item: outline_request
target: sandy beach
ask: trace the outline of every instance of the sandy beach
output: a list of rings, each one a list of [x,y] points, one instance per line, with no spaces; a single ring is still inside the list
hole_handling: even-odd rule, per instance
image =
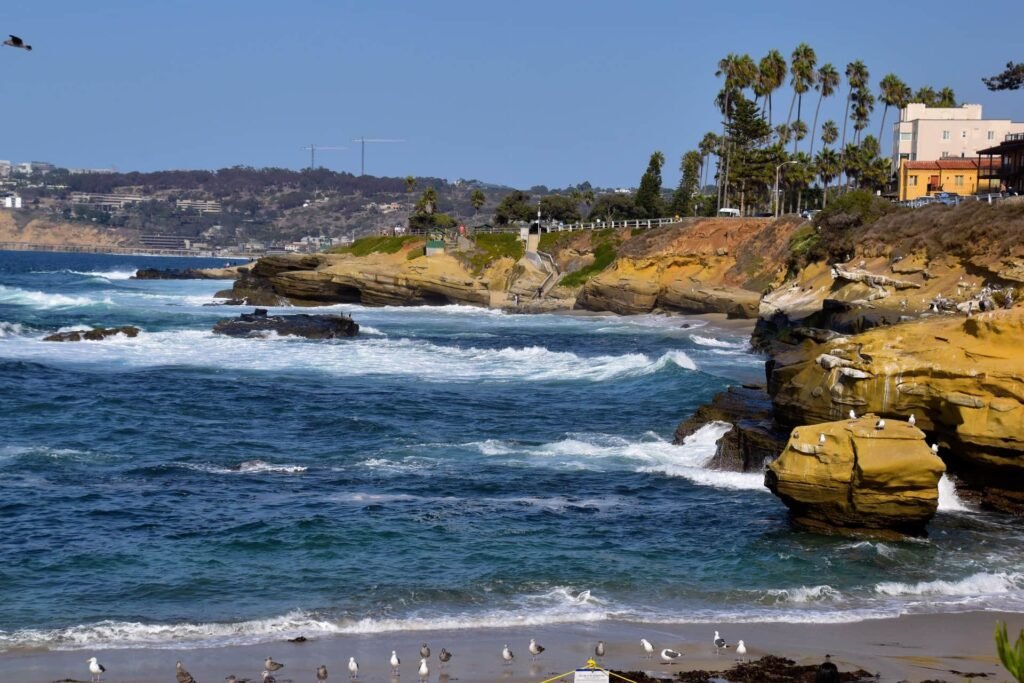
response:
[[[426,641],[432,649],[430,681],[471,683],[540,681],[583,665],[599,639],[606,640],[608,652],[601,664],[618,671],[643,671],[652,676],[670,677],[678,670],[725,670],[737,660],[733,649],[716,656],[711,641],[715,628],[732,644],[743,638],[751,659],[768,654],[784,656],[802,664],[818,664],[827,652],[843,671],[861,669],[880,674],[880,680],[918,682],[928,680],[963,681],[967,674],[984,675],[997,682],[1008,679],[998,662],[991,634],[996,620],[1006,621],[1012,634],[1024,627],[1024,614],[973,612],[955,614],[923,615],[841,624],[748,623],[744,624],[632,624],[609,622],[595,624],[450,631],[399,632],[312,639],[303,643],[284,642],[202,649],[130,649],[54,651],[11,651],[0,655],[4,683],[49,683],[60,680],[88,680],[86,657],[96,655],[109,671],[102,680],[121,683],[157,683],[173,680],[175,660],[181,659],[198,681],[221,681],[229,674],[258,680],[264,658],[269,655],[286,665],[277,681],[313,681],[316,666],[325,662],[333,680],[348,680],[346,664],[350,655],[358,659],[361,681],[394,681],[386,661],[394,648],[402,660],[401,675],[407,680],[417,679],[419,645]],[[669,665],[643,658],[639,642],[645,636],[659,650],[668,646],[684,653],[681,663]],[[526,646],[532,636],[548,649],[537,661],[532,663]],[[446,672],[440,670],[435,656],[444,646],[455,654]],[[499,655],[506,642],[516,655],[513,665],[505,666]]]

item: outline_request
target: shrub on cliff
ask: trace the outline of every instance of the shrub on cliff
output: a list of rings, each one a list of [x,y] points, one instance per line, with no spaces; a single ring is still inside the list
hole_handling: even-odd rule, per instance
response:
[[[846,194],[835,200],[815,217],[813,233],[809,228],[797,231],[791,241],[791,251],[790,268],[798,268],[806,263],[823,260],[840,260],[852,252],[857,241],[857,229],[875,222],[897,209],[892,203],[865,190],[857,190]]]

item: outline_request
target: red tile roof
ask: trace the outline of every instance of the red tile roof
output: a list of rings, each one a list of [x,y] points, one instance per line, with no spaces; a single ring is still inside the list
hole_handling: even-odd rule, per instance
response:
[[[906,161],[906,170],[975,170],[977,167],[977,160],[965,158],[948,158],[939,160],[927,161]],[[993,157],[991,167],[998,167],[1002,159]],[[983,168],[989,168],[989,159],[984,159],[982,165]]]

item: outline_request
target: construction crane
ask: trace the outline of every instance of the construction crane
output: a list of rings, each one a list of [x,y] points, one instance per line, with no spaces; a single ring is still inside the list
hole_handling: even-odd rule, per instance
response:
[[[315,155],[317,150],[324,151],[339,151],[348,149],[347,147],[337,146],[322,146],[310,143],[310,145],[301,148],[310,152],[310,170],[315,169]]]
[[[351,140],[354,142],[358,142],[361,146],[361,170],[360,174],[361,176],[365,174],[365,145],[368,143],[400,143],[405,141],[401,139],[371,139],[363,137]]]

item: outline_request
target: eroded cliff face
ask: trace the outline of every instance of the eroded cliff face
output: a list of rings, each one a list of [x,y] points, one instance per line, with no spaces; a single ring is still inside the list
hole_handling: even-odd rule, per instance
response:
[[[787,425],[812,424],[840,419],[853,410],[857,414],[876,413],[885,417],[909,419],[912,414],[918,426],[940,445],[939,453],[966,486],[976,491],[986,505],[1008,511],[1024,511],[1024,309],[1016,308],[966,316],[935,316],[819,343],[808,338],[788,348],[778,346],[769,365],[769,389],[778,421]]]

